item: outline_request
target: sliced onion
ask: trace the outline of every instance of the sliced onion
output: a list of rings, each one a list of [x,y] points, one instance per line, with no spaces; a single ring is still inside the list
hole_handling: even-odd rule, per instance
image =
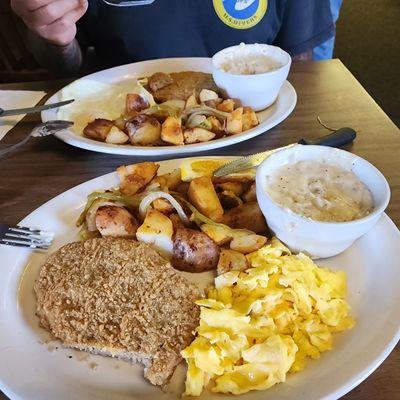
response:
[[[153,192],[144,197],[141,202],[139,206],[139,215],[143,220],[146,216],[147,211],[152,202],[159,198],[163,198],[169,201],[170,203],[175,209],[182,222],[189,226],[190,222],[182,207],[177,200],[175,200],[173,196],[165,192],[157,191],[158,192]]]
[[[118,202],[114,202],[108,201],[101,199],[96,199],[92,204],[88,211],[87,210],[86,219],[86,225],[88,232],[92,232],[97,230],[96,224],[95,222],[96,214],[99,208],[105,206],[114,206],[124,208],[124,204]]]

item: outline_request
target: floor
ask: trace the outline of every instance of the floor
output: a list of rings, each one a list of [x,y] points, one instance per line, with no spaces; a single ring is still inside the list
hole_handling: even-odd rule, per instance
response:
[[[400,127],[400,0],[344,0],[337,26],[336,43],[334,57],[340,58],[342,61],[395,123]]]

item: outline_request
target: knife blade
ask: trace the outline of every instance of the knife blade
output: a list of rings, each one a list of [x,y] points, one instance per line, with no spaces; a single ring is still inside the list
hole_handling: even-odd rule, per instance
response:
[[[71,103],[75,101],[74,99],[70,99],[70,100],[63,101],[61,102],[44,105],[37,106],[33,107],[17,109],[5,110],[1,108],[0,109],[0,117],[2,117],[16,115],[28,114],[38,112],[55,108],[63,106]]]
[[[322,145],[332,147],[339,147],[349,143],[353,142],[356,137],[356,132],[351,128],[346,127],[337,130],[329,134],[317,139],[302,139],[297,143],[290,144],[286,146],[242,157],[241,157],[226,164],[214,171],[214,177],[220,177],[244,170],[259,166],[265,159],[275,152],[295,146],[299,144],[306,145]]]

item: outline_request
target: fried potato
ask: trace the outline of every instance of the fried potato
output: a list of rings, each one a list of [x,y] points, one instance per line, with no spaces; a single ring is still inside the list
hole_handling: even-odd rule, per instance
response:
[[[123,131],[125,131],[125,126],[127,121],[124,115],[121,115],[121,116],[114,120],[113,121],[114,125],[118,128]]]
[[[98,208],[95,217],[95,226],[102,236],[127,237],[134,237],[139,225],[134,216],[129,213],[129,211],[124,208],[116,206],[104,206]]]
[[[268,228],[266,223],[265,218],[256,201],[251,202],[245,203],[228,211],[225,213],[221,222],[235,229],[247,229],[256,233],[262,233],[266,232]]]
[[[223,100],[220,104],[218,104],[216,108],[221,111],[222,111],[230,113],[234,110],[235,105],[235,101],[232,99],[225,99],[227,100]]]
[[[250,267],[248,260],[244,254],[234,250],[225,249],[221,249],[219,260],[217,267],[217,276],[227,272],[232,271],[243,271]]]
[[[106,143],[115,144],[123,144],[127,143],[129,140],[129,138],[127,134],[114,125],[110,130],[105,139]]]
[[[149,104],[147,100],[140,95],[136,93],[130,93],[126,95],[125,112],[128,113],[132,111],[136,111],[139,112],[144,110],[148,108]]]
[[[223,126],[219,119],[214,116],[211,116],[207,117],[207,119],[211,124],[211,131],[216,134],[217,137],[221,136],[223,133]]]
[[[254,127],[258,125],[259,123],[258,117],[253,109],[249,107],[244,107],[243,109],[242,122],[242,130],[245,131]]]
[[[161,198],[157,198],[159,199],[154,200],[152,204],[153,208],[158,211],[166,215],[168,215],[174,211],[175,211],[175,209],[167,199]]]
[[[117,168],[117,172],[121,181],[120,189],[123,194],[129,195],[133,195],[145,187],[153,178],[156,174],[159,167],[160,166],[153,162],[144,162],[142,163],[129,165],[127,166],[121,166]]]
[[[157,72],[148,78],[148,85],[151,91],[154,92],[167,86],[171,84],[172,84],[173,81],[170,75],[162,72]]]
[[[233,193],[237,196],[241,196],[243,194],[244,188],[244,183],[239,181],[229,181],[225,182],[217,183],[215,185],[217,191],[229,191]]]
[[[164,189],[172,190],[176,190],[178,186],[182,183],[181,176],[181,172],[180,168],[176,168],[178,169],[175,169],[171,172],[166,174],[155,176],[151,183],[159,183],[161,188]]]
[[[195,95],[193,94],[187,98],[185,105],[185,110],[189,109],[197,105],[198,105],[198,103]]]
[[[170,219],[162,213],[156,210],[149,210],[143,223],[137,230],[136,235],[137,240],[150,245],[164,256],[170,259],[173,249],[173,225]]]
[[[126,123],[125,128],[129,136],[132,145],[137,145],[144,146],[151,145],[156,143],[160,140],[161,134],[161,125],[156,118],[143,114],[139,114]]]
[[[216,98],[218,99],[207,100],[203,102],[203,104],[209,107],[214,108],[216,109],[218,104],[219,104],[223,101],[222,100],[221,98]]]
[[[202,89],[199,94],[199,98],[200,102],[204,103],[207,101],[213,100],[217,100],[219,98],[217,93],[215,91],[207,89]]]
[[[256,184],[257,183],[253,182],[246,192],[242,195],[242,198],[244,202],[251,202],[256,201]]]
[[[242,132],[243,128],[242,116],[243,112],[243,108],[239,107],[230,113],[226,120],[226,130],[228,134],[237,134]]]
[[[237,207],[243,203],[242,199],[229,190],[225,190],[225,191],[218,193],[218,196],[222,205],[224,209],[231,209]]]
[[[214,225],[210,224],[202,224],[200,227],[201,230],[214,241],[217,245],[221,246],[227,243],[231,240],[232,240],[232,236],[229,236],[225,230],[219,226]]]
[[[217,268],[216,267],[218,262],[220,249],[206,234],[192,229],[184,228],[178,228],[174,236],[173,245],[173,249],[172,264],[174,268],[185,271],[192,272],[201,272]]]
[[[215,136],[216,135],[212,132],[203,128],[195,127],[196,128],[191,128],[185,129],[183,133],[184,139],[186,144],[191,144],[195,143],[206,142],[212,140]]]
[[[112,121],[105,119],[95,119],[95,120],[91,122],[84,128],[83,133],[86,136],[92,139],[100,141],[105,141],[106,138],[111,129],[114,125]]]
[[[267,241],[267,237],[254,234],[251,234],[243,236],[235,237],[230,243],[230,249],[237,251],[241,253],[246,254],[256,251],[265,245]]]
[[[169,143],[175,145],[184,145],[184,139],[182,130],[182,126],[180,118],[174,116],[170,116],[162,123],[161,134],[161,138],[164,142]]]
[[[222,218],[224,212],[222,206],[212,183],[211,178],[205,176],[196,178],[191,181],[189,186],[188,195],[189,199],[194,206],[202,213],[208,217],[215,221],[220,221]]]

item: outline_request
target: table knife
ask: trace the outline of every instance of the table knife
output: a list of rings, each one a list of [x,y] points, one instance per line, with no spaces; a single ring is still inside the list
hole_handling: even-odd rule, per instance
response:
[[[75,100],[74,99],[70,99],[70,100],[63,101],[61,102],[44,105],[37,106],[33,107],[18,109],[5,110],[1,108],[0,109],[0,117],[2,117],[16,115],[28,114],[42,111],[60,107],[71,103]]]
[[[242,157],[227,163],[214,172],[214,177],[220,177],[240,171],[256,167],[262,163],[267,157],[276,152],[299,144],[306,145],[321,145],[333,147],[339,147],[349,143],[353,142],[356,137],[356,132],[351,128],[346,127],[337,130],[325,136],[315,139],[302,139],[298,142],[282,147]]]

